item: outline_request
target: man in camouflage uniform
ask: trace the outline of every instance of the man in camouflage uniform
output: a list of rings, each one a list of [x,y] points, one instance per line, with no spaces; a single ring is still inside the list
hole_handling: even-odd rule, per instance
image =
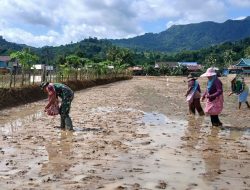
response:
[[[71,104],[72,101],[74,97],[74,93],[69,87],[65,85],[60,83],[56,83],[42,82],[40,86],[48,95],[49,96],[51,96],[49,103],[46,105],[45,109],[49,108],[58,97],[60,97],[62,101],[60,107],[60,111],[59,111],[61,119],[61,121],[60,128],[64,129],[73,130],[72,120],[71,119],[69,115]]]

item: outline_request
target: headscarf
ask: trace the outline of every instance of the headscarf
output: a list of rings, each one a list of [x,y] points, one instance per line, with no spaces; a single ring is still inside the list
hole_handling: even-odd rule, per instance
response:
[[[211,79],[209,81],[208,79],[207,87],[208,93],[210,91],[212,86],[214,82],[217,77],[216,75],[213,75]]]

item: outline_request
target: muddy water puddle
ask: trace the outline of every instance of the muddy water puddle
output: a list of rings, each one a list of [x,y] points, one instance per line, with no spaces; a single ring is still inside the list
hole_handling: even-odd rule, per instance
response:
[[[0,123],[0,133],[4,135],[10,135],[18,131],[19,130],[23,130],[26,124],[29,124],[35,121],[45,115],[44,114],[42,111],[38,111],[35,113],[30,115],[26,115],[25,117],[20,118],[10,121],[6,119],[5,120],[6,123]]]
[[[123,155],[117,159],[121,161],[119,163],[119,170],[111,170],[117,176],[123,176],[123,178],[120,182],[120,186],[130,188],[137,185],[141,188],[150,189],[156,189],[158,188],[163,189],[167,188],[174,189],[178,189],[193,188],[199,186],[199,188],[204,189],[209,188],[200,177],[193,178],[193,176],[199,176],[199,173],[204,173],[204,165],[201,157],[199,156],[188,158],[187,154],[182,151],[180,147],[182,143],[181,138],[184,134],[187,123],[186,121],[172,121],[163,114],[154,112],[155,113],[144,113],[143,119],[137,123],[141,126],[137,128],[138,138],[133,141],[125,144],[131,147],[132,150],[129,155]],[[112,185],[108,185],[106,189],[111,188]],[[195,171],[194,168],[193,164],[197,164]],[[127,176],[123,175],[127,173]]]
[[[139,126],[137,130],[138,136],[135,140],[125,143],[133,149],[129,154],[121,155],[118,159],[119,170],[113,168],[112,173],[115,176],[122,176],[120,181],[113,184],[105,185],[106,189],[118,187],[123,188],[135,188],[135,186],[145,189],[203,189],[238,188],[237,173],[240,169],[240,165],[244,164],[244,158],[242,161],[234,160],[228,160],[226,153],[220,151],[224,144],[223,139],[234,141],[235,140],[244,145],[243,151],[249,148],[249,144],[248,140],[249,134],[249,130],[232,130],[228,129],[224,130],[217,128],[206,127],[206,121],[202,118],[190,118],[189,121],[183,120],[171,120],[163,114],[155,112],[151,113],[145,112],[141,121],[137,122]],[[246,180],[242,179],[241,188],[249,187],[249,176],[245,176]],[[250,162],[245,162],[248,167]],[[206,136],[207,132],[210,135]]]

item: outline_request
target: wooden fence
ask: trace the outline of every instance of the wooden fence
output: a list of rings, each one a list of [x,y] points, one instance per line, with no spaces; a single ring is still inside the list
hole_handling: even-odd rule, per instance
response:
[[[25,86],[30,85],[39,84],[43,81],[54,82],[62,82],[78,80],[90,80],[101,79],[118,77],[125,76],[130,76],[131,74],[132,73],[127,70],[118,71],[112,70],[108,70],[104,72],[103,73],[95,70],[89,70],[83,69],[75,70],[77,69],[67,71],[66,72],[62,70],[45,71],[39,70],[27,70],[23,72],[21,71],[14,73],[15,72],[12,73],[0,74],[0,88],[9,88]]]

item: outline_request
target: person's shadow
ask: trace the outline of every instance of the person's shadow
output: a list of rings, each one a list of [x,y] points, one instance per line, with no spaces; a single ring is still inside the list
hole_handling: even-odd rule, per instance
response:
[[[42,166],[41,173],[44,174],[59,174],[64,172],[68,170],[71,166],[70,158],[71,154],[71,145],[73,136],[73,132],[71,131],[65,130],[61,130],[60,135],[60,139],[56,141],[52,141],[45,145],[46,150],[48,153],[48,162],[44,163]]]

